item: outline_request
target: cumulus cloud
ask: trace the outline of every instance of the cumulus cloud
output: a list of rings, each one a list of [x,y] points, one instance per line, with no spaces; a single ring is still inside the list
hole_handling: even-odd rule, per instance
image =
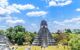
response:
[[[76,11],[80,12],[80,8],[77,8]]]
[[[0,14],[7,14],[16,13],[14,12],[19,13],[20,13],[20,10],[32,9],[36,9],[34,8],[36,7],[30,4],[22,5],[13,4],[15,5],[10,5],[4,8],[2,7],[0,7]]]
[[[0,0],[0,14],[7,14],[16,13],[20,13],[20,10],[24,10],[31,9],[36,9],[39,8],[31,4],[23,4],[25,5],[19,4],[11,4],[10,6],[8,0]]]
[[[0,22],[4,21],[5,20],[11,19],[13,17],[8,17],[10,16],[6,17],[0,17]]]
[[[1,22],[6,21],[4,23],[9,26],[13,26],[17,24],[25,24],[25,21],[22,19],[17,18],[17,17],[6,16],[4,17],[0,17],[0,23],[4,24]]]
[[[50,1],[49,4],[49,6],[57,6],[57,3],[54,1]]]
[[[16,19],[18,20],[7,20],[5,21],[9,24],[14,24],[21,23],[25,23],[25,21],[21,19]]]
[[[62,24],[71,23],[79,23],[80,21],[80,17],[77,18],[67,19],[62,22],[56,21],[54,21],[54,23],[62,25]]]
[[[0,0],[0,7],[4,7],[8,5],[8,0]]]
[[[25,15],[30,16],[35,16],[35,17],[39,16],[43,16],[47,14],[47,12],[45,11],[32,11],[30,12],[29,12]]]
[[[49,2],[48,0],[49,6],[63,6],[68,5],[72,3],[72,0],[50,0]]]
[[[23,23],[24,25],[25,21],[22,19],[20,19],[16,17],[7,16],[9,17],[4,17],[3,20],[5,20],[7,24],[11,24],[12,26],[12,24]]]
[[[75,17],[77,18],[68,19],[64,20],[60,22],[61,21],[53,21],[53,25],[54,23],[56,27],[58,29],[63,29],[64,30],[66,28],[75,29],[79,29],[80,27],[80,17]]]
[[[16,8],[21,10],[30,9],[36,9],[38,7],[33,6],[35,5],[29,4],[24,5],[18,4],[13,4],[12,6]]]
[[[16,13],[20,13],[20,11],[14,7],[10,6],[9,6],[5,8],[0,7],[0,14],[10,14],[16,12]]]

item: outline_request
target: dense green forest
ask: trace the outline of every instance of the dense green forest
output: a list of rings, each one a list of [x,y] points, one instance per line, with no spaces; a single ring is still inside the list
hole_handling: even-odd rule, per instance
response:
[[[16,26],[7,28],[6,30],[0,30],[0,35],[4,35],[7,36],[12,44],[16,44],[20,45],[27,44],[29,45],[32,44],[32,43],[34,39],[37,34],[36,32],[30,32],[24,29],[26,28],[20,25],[18,25]],[[62,33],[59,29],[56,33],[51,33],[53,37],[56,41],[56,44],[61,44],[65,46],[65,45],[70,46],[72,50],[80,50],[80,29],[76,29],[72,30],[68,29],[65,29]]]
[[[22,44],[24,43],[31,44],[36,34],[36,32],[33,33],[26,31],[24,27],[19,25],[17,26],[11,27],[5,30],[0,30],[0,34],[3,35],[7,36],[12,44],[24,45]]]

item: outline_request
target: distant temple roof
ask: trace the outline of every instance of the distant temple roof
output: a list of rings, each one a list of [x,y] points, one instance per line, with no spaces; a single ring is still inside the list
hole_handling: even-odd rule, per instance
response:
[[[41,21],[41,26],[47,26],[47,22],[44,20]]]

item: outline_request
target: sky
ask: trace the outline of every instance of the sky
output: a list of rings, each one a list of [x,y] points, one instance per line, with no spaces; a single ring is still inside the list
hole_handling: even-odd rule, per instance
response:
[[[40,27],[40,23],[42,20],[46,20],[48,24],[48,29],[49,27],[50,32],[56,32],[58,30],[64,30],[65,28],[68,29],[68,28],[71,29],[80,29],[80,0],[0,0],[0,29],[4,29],[2,30],[9,28],[9,27],[13,27],[17,25],[23,25],[26,29],[28,31],[33,32],[37,31],[36,32],[38,31]]]

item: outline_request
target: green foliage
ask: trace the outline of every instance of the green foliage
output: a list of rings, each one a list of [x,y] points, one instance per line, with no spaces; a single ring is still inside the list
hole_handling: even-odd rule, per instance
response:
[[[80,29],[74,29],[73,32],[79,34],[80,34]]]
[[[55,36],[53,36],[55,39],[58,45],[60,42],[61,44],[66,45],[68,44],[68,41],[66,40],[68,40],[66,35],[63,33],[59,34],[52,34]]]
[[[5,30],[7,31],[1,30],[0,31],[1,36],[2,35],[6,35],[8,37],[12,44],[16,44],[17,43],[18,45],[22,45],[25,41],[26,42],[30,44],[32,43],[34,38],[36,34],[36,32],[34,33],[32,33],[24,30],[26,29],[22,26],[18,25],[17,26],[11,27],[7,29]]]
[[[71,48],[71,50],[80,50],[80,36],[79,32],[80,32],[79,30],[77,30],[72,33],[70,29],[65,30],[63,33],[53,34],[52,34],[55,39],[57,39],[57,45],[58,43],[65,44],[66,44],[70,46]]]
[[[5,33],[6,33],[6,35],[10,40],[13,44],[15,41],[15,36],[16,34],[13,27],[11,27],[7,29]]]
[[[5,35],[5,34],[4,30],[0,30],[0,35]]]
[[[37,35],[35,31],[34,33],[30,33],[31,38],[32,38],[30,42],[32,44],[33,41],[36,35]]]
[[[22,38],[18,38],[17,43],[19,45],[23,45],[23,41]]]
[[[73,32],[69,29],[65,29],[65,31],[63,32],[67,33],[71,33]]]
[[[24,37],[24,32],[17,32],[15,36],[16,41],[14,42],[16,42],[21,45],[22,44],[23,44],[24,40],[23,41]],[[20,44],[20,43],[21,43],[21,44]]]
[[[26,38],[24,38],[26,42],[29,42],[27,43],[32,44],[33,41],[35,36],[37,35],[35,33],[27,32],[26,32],[24,36]]]
[[[69,42],[68,42],[71,47],[72,50],[76,49],[74,50],[80,50],[80,34],[70,34],[70,36],[69,34],[70,38]]]
[[[58,34],[54,34],[56,33],[52,34],[53,38],[55,39],[58,44],[59,40],[58,36],[59,38]]]
[[[28,42],[26,43],[30,44],[30,42],[32,38],[33,37],[31,37],[29,32],[26,32],[24,36],[25,42]]]
[[[25,32],[25,28],[23,27],[24,26],[18,25],[14,27],[14,29],[16,33],[19,32]]]

